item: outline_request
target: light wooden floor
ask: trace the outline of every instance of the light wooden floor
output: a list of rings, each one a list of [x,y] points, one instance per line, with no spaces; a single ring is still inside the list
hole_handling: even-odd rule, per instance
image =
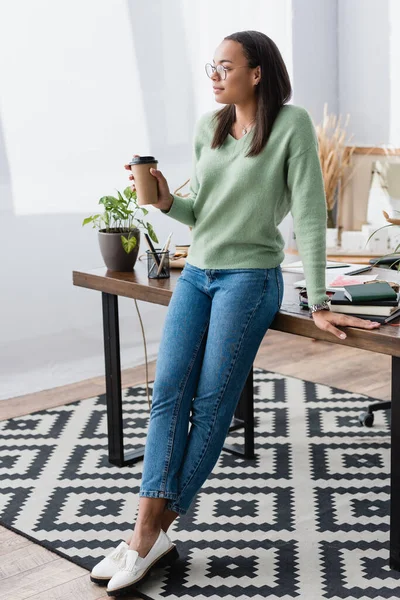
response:
[[[361,393],[380,399],[390,399],[390,357],[319,341],[269,330],[259,350],[255,365],[272,371]],[[0,526],[0,600],[21,600],[27,598],[34,600],[99,600],[108,598],[106,591],[91,583],[87,571],[19,535]],[[51,390],[0,402],[0,419],[10,418],[104,393],[104,377],[99,377],[84,382],[57,388],[57,393]],[[124,371],[122,379],[124,387],[145,382],[145,366]],[[155,362],[149,365],[149,380],[153,381]]]

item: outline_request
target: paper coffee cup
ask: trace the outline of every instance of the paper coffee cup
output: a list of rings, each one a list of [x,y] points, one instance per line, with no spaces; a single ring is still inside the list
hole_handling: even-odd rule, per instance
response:
[[[158,198],[157,181],[150,171],[151,168],[157,169],[157,165],[158,161],[152,156],[140,156],[138,157],[134,157],[129,164],[133,174],[137,197],[137,202],[140,206],[152,204],[157,204]]]

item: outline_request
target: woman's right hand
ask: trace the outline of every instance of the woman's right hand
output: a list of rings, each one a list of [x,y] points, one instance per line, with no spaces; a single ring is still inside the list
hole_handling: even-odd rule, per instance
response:
[[[170,193],[168,184],[166,180],[161,171],[153,169],[155,170],[150,170],[151,175],[156,178],[157,182],[157,204],[152,205],[161,210],[169,210],[172,204],[173,200],[172,194]],[[129,170],[131,174],[130,173],[129,179],[134,181],[131,187],[132,191],[135,191],[134,177],[132,173],[130,165],[124,165],[125,169]],[[141,155],[133,155],[133,157],[137,157]]]

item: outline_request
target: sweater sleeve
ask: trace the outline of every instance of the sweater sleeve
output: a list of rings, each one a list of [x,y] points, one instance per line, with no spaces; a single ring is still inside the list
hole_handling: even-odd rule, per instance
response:
[[[195,226],[196,218],[194,212],[194,205],[199,187],[199,184],[196,172],[196,165],[199,158],[201,144],[200,143],[201,124],[202,118],[201,116],[195,125],[194,140],[192,150],[192,162],[189,189],[189,196],[185,198],[172,194],[173,198],[172,204],[169,210],[160,210],[165,214],[178,221],[191,227]]]
[[[318,153],[318,141],[314,141],[306,150],[288,159],[287,183],[291,196],[291,211],[293,218],[297,245],[303,264],[309,305],[319,303],[327,299],[325,275],[326,263],[326,240],[327,210],[322,171]]]

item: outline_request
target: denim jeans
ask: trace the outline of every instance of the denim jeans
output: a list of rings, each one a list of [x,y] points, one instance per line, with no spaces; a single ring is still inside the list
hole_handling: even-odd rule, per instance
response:
[[[178,279],[167,310],[158,354],[139,496],[168,499],[167,508],[181,514],[186,514],[195,496],[211,472],[219,457],[241,394],[260,345],[282,302],[283,294],[283,280],[281,267],[254,269],[201,269],[187,262]]]

